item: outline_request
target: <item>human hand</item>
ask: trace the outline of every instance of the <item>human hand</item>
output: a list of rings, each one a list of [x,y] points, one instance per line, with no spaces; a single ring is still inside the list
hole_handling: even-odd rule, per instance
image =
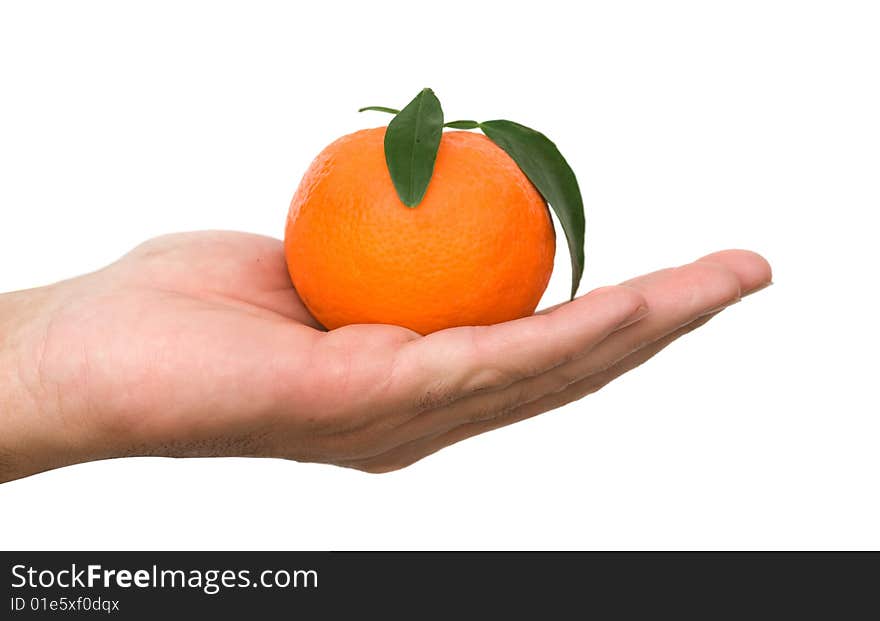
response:
[[[0,296],[0,482],[73,463],[124,456],[261,456],[330,463],[378,473],[402,468],[457,441],[557,408],[593,392],[656,354],[672,341],[708,321],[716,312],[770,283],[770,267],[762,257],[746,251],[723,251],[691,264],[642,276],[619,285],[597,289],[575,300],[527,318],[493,326],[454,328],[423,337],[400,326],[356,325],[325,332],[309,314],[291,286],[279,240],[242,233],[204,232],[169,235],[149,241],[105,269],[54,285]]]

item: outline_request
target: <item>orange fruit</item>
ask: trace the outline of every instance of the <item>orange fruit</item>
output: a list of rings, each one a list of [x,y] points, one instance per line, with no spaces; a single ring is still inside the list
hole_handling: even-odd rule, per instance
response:
[[[385,127],[359,131],[338,139],[321,152],[308,169],[291,203],[285,232],[285,252],[291,280],[310,313],[329,330],[354,323],[396,324],[424,334],[455,326],[487,325],[532,315],[549,281],[555,252],[555,235],[546,202],[509,155],[483,135],[462,131],[443,133],[433,174],[423,201],[412,209],[399,200],[387,169],[383,146]]]

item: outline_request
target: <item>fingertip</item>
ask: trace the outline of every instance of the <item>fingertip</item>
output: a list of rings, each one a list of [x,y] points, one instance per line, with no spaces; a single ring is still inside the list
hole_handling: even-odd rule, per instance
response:
[[[724,266],[735,274],[739,280],[741,292],[743,296],[756,291],[772,283],[772,269],[768,261],[758,253],[749,250],[731,249],[709,254],[697,260],[698,263],[710,263]]]

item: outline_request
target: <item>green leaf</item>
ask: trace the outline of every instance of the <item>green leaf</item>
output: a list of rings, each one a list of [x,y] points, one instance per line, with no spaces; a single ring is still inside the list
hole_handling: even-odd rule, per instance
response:
[[[576,176],[554,143],[537,131],[517,123],[505,120],[493,120],[480,123],[480,128],[492,141],[509,154],[554,210],[566,236],[571,258],[572,272],[571,297],[574,298],[582,277],[584,266],[584,248],[585,226],[583,202]]]
[[[439,101],[431,89],[425,88],[413,100],[396,115],[387,128],[384,141],[385,158],[391,178],[400,200],[408,207],[415,207],[420,203],[426,192],[432,176],[435,162],[442,135],[443,123],[443,112]]]
[[[358,109],[358,112],[371,111],[376,111],[388,113],[393,114],[397,114],[401,111],[396,109],[382,106],[369,106]]]
[[[478,122],[470,120],[458,120],[445,123],[444,126],[445,127],[456,129],[477,129],[480,125]]]

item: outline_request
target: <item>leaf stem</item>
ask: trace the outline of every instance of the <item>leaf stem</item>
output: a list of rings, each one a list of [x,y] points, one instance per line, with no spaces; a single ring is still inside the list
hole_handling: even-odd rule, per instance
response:
[[[380,106],[369,106],[358,109],[358,112],[371,111],[376,111],[383,112],[391,114],[399,114],[400,110],[388,107]]]
[[[472,120],[458,120],[454,121],[451,121],[444,124],[444,127],[452,128],[457,129],[476,129],[480,127],[480,123]]]

